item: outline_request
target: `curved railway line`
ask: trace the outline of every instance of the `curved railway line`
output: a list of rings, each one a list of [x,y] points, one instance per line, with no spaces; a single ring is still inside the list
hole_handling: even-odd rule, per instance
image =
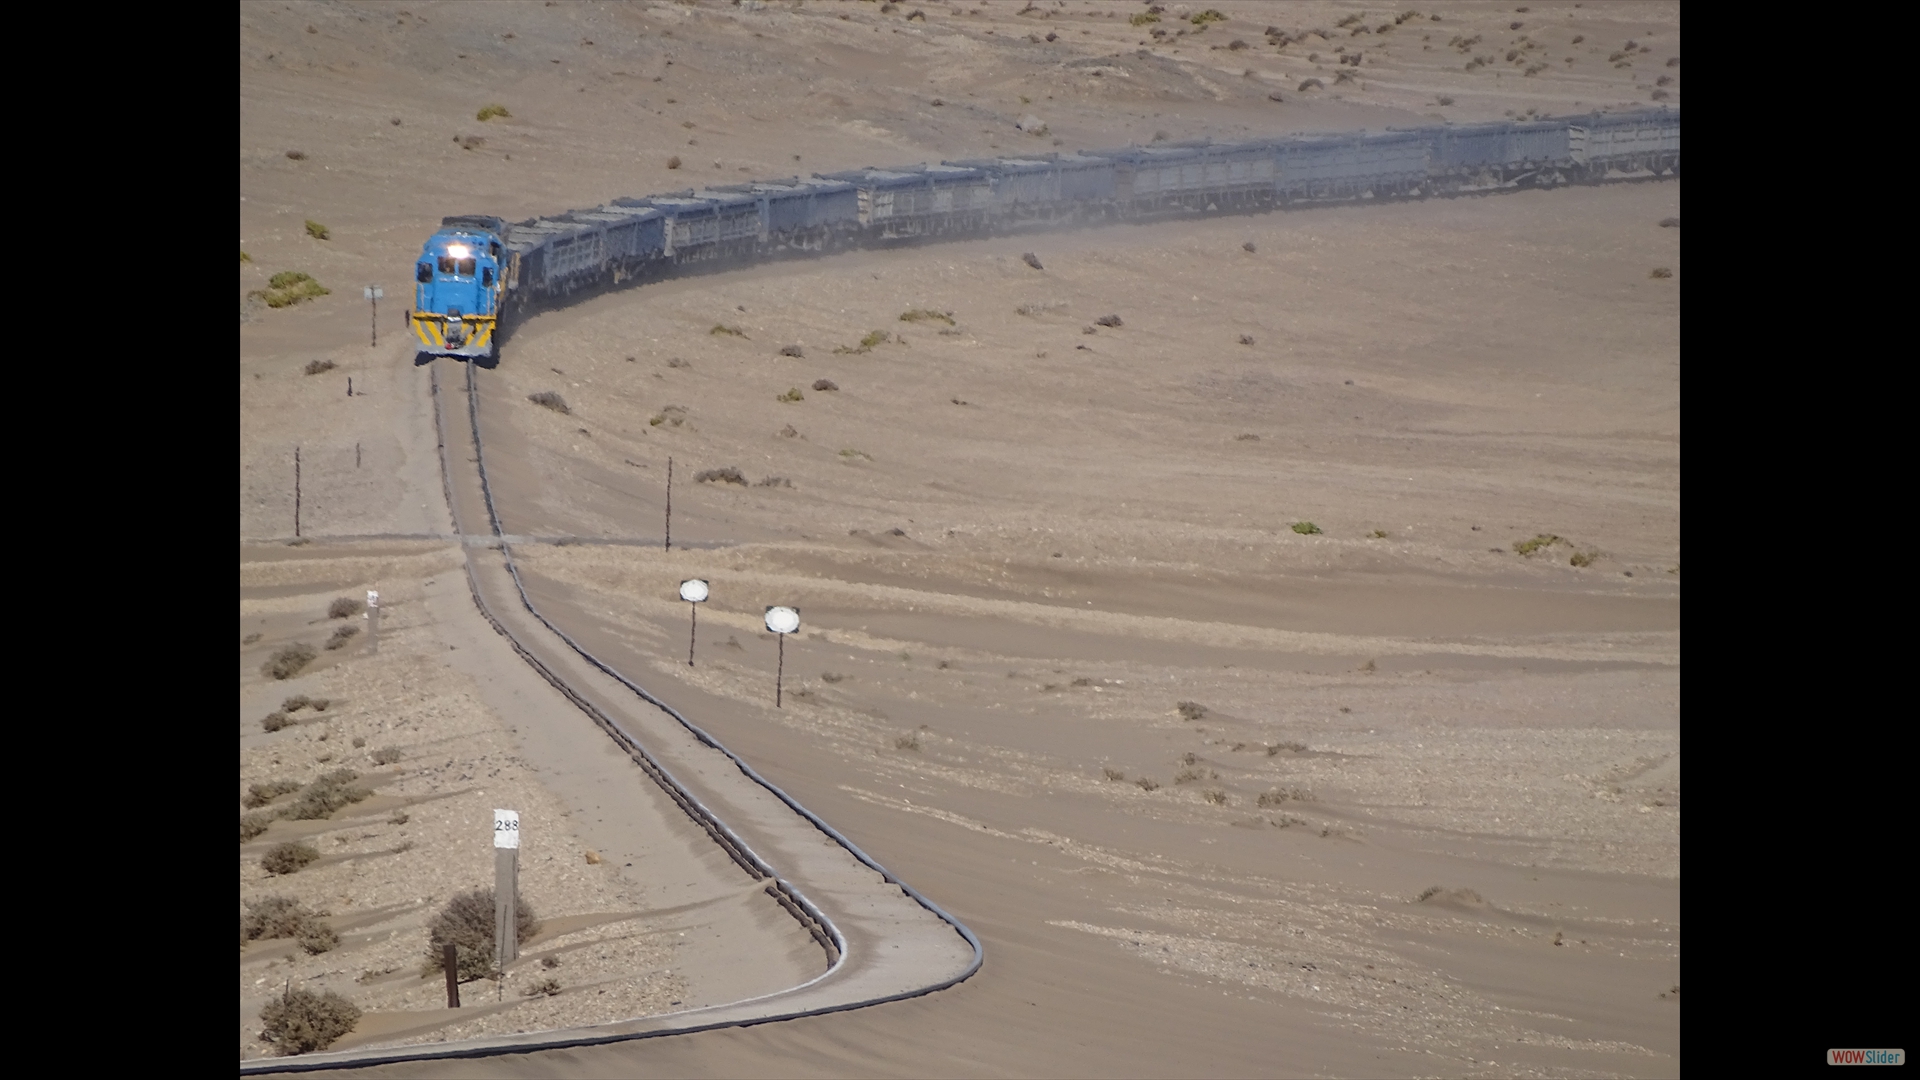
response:
[[[468,361],[463,386],[448,390],[435,363],[429,374],[445,498],[464,551],[464,570],[473,603],[489,624],[537,674],[589,717],[705,834],[811,935],[828,959],[827,971],[787,990],[726,1004],[590,1027],[444,1044],[347,1051],[243,1062],[241,1074],[319,1071],[393,1063],[476,1058],[732,1028],[846,1011],[925,995],[960,984],[982,968],[985,951],[977,935],[960,920],[899,878],[685,715],[588,649],[540,610],[521,578],[510,537],[503,531],[488,477],[479,404],[485,380],[474,369],[492,365]],[[452,453],[452,440],[471,438],[473,457]],[[1664,178],[1637,175],[1610,180],[1618,184]],[[460,428],[460,396],[465,395],[464,432]]]

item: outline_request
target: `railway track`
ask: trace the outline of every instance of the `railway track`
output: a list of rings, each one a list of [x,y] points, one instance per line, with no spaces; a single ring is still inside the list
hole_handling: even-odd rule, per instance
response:
[[[477,610],[531,668],[584,713],[719,847],[813,938],[828,959],[825,972],[792,988],[741,1001],[591,1027],[405,1048],[354,1050],[243,1062],[242,1075],[330,1070],[406,1061],[447,1060],[612,1043],[836,1013],[933,993],[966,980],[981,968],[985,954],[977,936],[955,917],[893,875],[852,841],[757,772],[747,761],[632,679],[591,653],[541,613],[522,583],[513,556],[513,539],[502,534],[487,474],[480,416],[481,380],[469,362],[463,387],[445,390],[437,363],[429,375],[441,462],[443,490],[466,555],[463,568]],[[450,441],[471,437],[474,456],[451,453]]]

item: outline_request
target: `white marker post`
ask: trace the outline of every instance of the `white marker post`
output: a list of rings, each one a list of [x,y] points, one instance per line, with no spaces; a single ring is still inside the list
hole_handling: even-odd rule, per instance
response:
[[[701,579],[689,579],[681,583],[679,590],[680,598],[689,602],[692,619],[690,626],[689,651],[689,667],[694,666],[695,633],[697,629],[697,606],[709,598],[709,583]]]
[[[368,590],[366,599],[367,609],[363,616],[368,620],[369,644],[369,654],[377,654],[379,623],[379,595],[377,591]]]
[[[781,707],[781,690],[783,678],[784,656],[784,639],[786,635],[796,632],[800,624],[799,614],[796,608],[781,606],[768,606],[765,615],[765,624],[768,630],[776,634],[779,642],[779,665],[777,669],[776,688],[776,708]]]
[[[385,296],[382,289],[379,285],[369,285],[364,288],[364,295],[371,303],[371,313],[372,341],[370,347],[377,347],[377,301]]]
[[[494,809],[494,823],[496,924],[495,929],[496,945],[495,970],[503,973],[506,965],[517,958],[517,871],[520,840],[520,819],[516,810]]]

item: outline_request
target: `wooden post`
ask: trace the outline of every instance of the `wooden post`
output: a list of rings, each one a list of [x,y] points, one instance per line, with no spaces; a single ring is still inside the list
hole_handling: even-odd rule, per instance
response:
[[[294,520],[294,531],[296,540],[301,536],[301,463],[300,448],[297,444],[295,452],[295,497]]]
[[[495,970],[503,973],[508,964],[517,958],[517,879],[519,836],[519,817],[516,811],[496,809],[494,839],[496,859],[495,873],[496,937]]]
[[[457,962],[457,951],[454,944],[446,943],[443,947],[442,956],[446,985],[448,1008],[461,1008],[458,985]]]
[[[666,486],[665,533],[664,550],[670,551],[671,547],[671,489],[673,465],[673,459],[669,456]]]
[[[776,687],[776,708],[781,708],[781,690],[783,677],[784,657],[784,646],[785,634],[777,634],[779,645]]]
[[[689,667],[694,666],[695,635],[697,631],[697,604],[689,604],[692,615],[690,626],[689,651]]]

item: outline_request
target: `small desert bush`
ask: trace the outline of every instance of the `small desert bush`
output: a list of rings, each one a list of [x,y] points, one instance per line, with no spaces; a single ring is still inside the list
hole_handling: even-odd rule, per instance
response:
[[[850,460],[856,458],[872,461],[872,456],[860,450],[849,448],[839,450],[839,456]]]
[[[1313,89],[1324,89],[1324,84],[1321,79],[1311,77],[1302,81],[1297,87],[1297,91],[1304,92]]]
[[[330,230],[324,224],[308,219],[305,223],[305,231],[311,237],[317,240],[330,240]]]
[[[402,759],[402,751],[396,747],[383,747],[372,754],[371,759],[374,764],[382,766],[396,763]]]
[[[694,478],[696,482],[707,483],[724,483],[747,486],[748,482],[738,468],[729,466],[697,472]]]
[[[1665,279],[1673,277],[1673,273],[1671,269],[1662,267],[1653,269],[1649,274],[1649,278],[1654,279]]]
[[[1257,805],[1264,808],[1278,806],[1290,801],[1310,801],[1311,797],[1310,793],[1298,788],[1268,790],[1257,798]]]
[[[270,812],[245,815],[239,821],[239,837],[241,844],[250,841],[264,833],[268,828],[273,820],[277,819],[278,815]]]
[[[332,359],[316,359],[308,363],[304,369],[304,373],[309,376],[322,374],[334,370],[338,366]]]
[[[1680,225],[1680,218],[1676,217],[1669,217],[1663,219],[1658,223],[1660,227],[1673,228],[1678,228]]]
[[[830,684],[836,684],[847,678],[844,674],[828,672],[821,675],[822,680]]]
[[[253,809],[265,806],[281,795],[288,794],[299,790],[302,786],[298,781],[282,780],[252,784],[242,802],[246,808]]]
[[[1228,21],[1228,17],[1215,9],[1207,9],[1189,17],[1188,21],[1194,25],[1203,27],[1209,23]]]
[[[546,978],[535,983],[522,990],[522,996],[529,997],[550,996],[557,995],[561,989],[560,983],[555,978]]]
[[[1274,756],[1283,750],[1299,753],[1305,753],[1308,749],[1306,744],[1296,741],[1287,741],[1267,745],[1265,749],[1268,756]]]
[[[670,170],[676,170],[682,167],[682,160],[677,156],[670,156],[666,163],[666,167]]]
[[[308,156],[305,152],[297,149],[292,149],[285,152],[286,159],[298,161],[306,160]]]
[[[1177,710],[1182,718],[1191,721],[1196,721],[1206,716],[1208,712],[1206,707],[1194,702],[1184,701],[1177,704]]]
[[[463,982],[484,977],[494,970],[495,935],[495,895],[493,889],[476,889],[455,895],[429,923],[427,956],[422,966],[422,977],[429,977],[443,970],[443,949],[446,944],[455,945],[457,977]],[[515,922],[517,939],[525,943],[538,929],[538,922],[532,909],[523,898],[516,896]]]
[[[528,400],[532,403],[564,415],[570,414],[570,408],[559,393],[551,391],[542,391],[529,395]]]
[[[1133,14],[1129,19],[1130,25],[1137,27],[1159,22],[1161,18],[1158,14],[1147,12]]]
[[[951,312],[944,312],[920,309],[905,311],[898,320],[909,322],[932,321],[942,322],[949,326],[957,325]]]
[[[370,790],[354,783],[359,774],[350,769],[338,769],[323,775],[302,789],[298,797],[284,809],[284,817],[295,820],[316,820],[325,818],[343,807],[364,800],[372,794]]]
[[[330,651],[341,649],[347,644],[349,640],[360,632],[358,625],[346,624],[335,628],[324,647]]]
[[[1523,556],[1530,556],[1542,549],[1564,541],[1556,535],[1548,534],[1540,534],[1528,540],[1516,541],[1513,545],[1514,551]]]
[[[314,699],[303,694],[288,697],[281,703],[281,709],[289,713],[297,712],[314,704]]]
[[[1207,779],[1206,771],[1201,769],[1188,768],[1180,770],[1173,778],[1173,782],[1177,785]]]
[[[1117,328],[1123,325],[1121,318],[1116,314],[1109,314],[1096,319],[1094,321],[1096,325],[1111,328]]]
[[[894,741],[895,749],[902,750],[921,751],[921,745],[917,734],[910,733],[897,737]]]
[[[242,917],[241,933],[244,940],[281,939],[296,939],[305,951],[313,955],[329,951],[339,943],[339,935],[321,919],[325,913],[310,910],[298,901],[287,897],[271,896],[247,903],[247,913]]]
[[[313,646],[305,643],[295,643],[276,651],[263,665],[261,669],[263,675],[276,680],[286,680],[296,675],[315,660],[319,654]]]
[[[716,323],[709,331],[710,335],[717,336],[747,337],[746,333],[738,328]]]
[[[753,487],[772,488],[785,488],[790,489],[794,486],[788,478],[777,476],[770,476],[754,483]]]
[[[815,381],[811,387],[814,391],[825,392],[838,391],[838,386],[833,381],[823,378]]]
[[[337,598],[331,601],[327,609],[327,616],[331,619],[344,619],[361,613],[365,608],[365,602],[357,597],[346,596]],[[303,697],[302,704],[307,703]]]
[[[356,749],[363,748],[366,743],[366,739],[362,736],[355,736],[352,740],[351,745]]]
[[[1108,767],[1103,769],[1103,776],[1107,781],[1118,782],[1122,782],[1126,780],[1125,772]]]
[[[250,292],[248,297],[261,299],[271,308],[284,308],[320,296],[328,295],[330,291],[321,285],[309,275],[298,271],[284,271],[271,276],[267,289]]]
[[[804,400],[804,395],[797,387],[793,387],[781,395],[777,395],[776,400],[785,403],[796,403]]]
[[[1151,792],[1156,790],[1161,786],[1158,782],[1146,777],[1140,777],[1133,782],[1144,791]]]
[[[1218,790],[1209,790],[1204,793],[1204,797],[1209,804],[1216,805],[1225,805],[1228,801],[1228,796],[1224,791]]]
[[[295,873],[319,858],[321,853],[307,844],[289,841],[278,844],[269,849],[261,860],[261,867],[271,874],[284,875]]]
[[[476,119],[483,122],[497,116],[510,118],[511,114],[504,105],[496,104],[489,104],[477,111]]]
[[[362,1015],[358,1007],[330,990],[320,995],[301,989],[288,991],[265,1007],[260,1014],[264,1026],[262,1034],[282,1056],[294,1055],[323,1050],[352,1030]]]
[[[275,711],[262,718],[262,728],[268,732],[274,732],[291,725],[293,721],[283,712]]]
[[[874,330],[865,335],[861,340],[859,345],[860,349],[869,349],[887,342],[891,337],[886,331]]]
[[[1307,535],[1319,534],[1323,531],[1316,525],[1309,521],[1294,522],[1291,527],[1292,531],[1298,534]]]
[[[1594,557],[1592,553],[1576,551],[1569,559],[1570,566],[1579,567],[1586,567],[1592,564]]]

